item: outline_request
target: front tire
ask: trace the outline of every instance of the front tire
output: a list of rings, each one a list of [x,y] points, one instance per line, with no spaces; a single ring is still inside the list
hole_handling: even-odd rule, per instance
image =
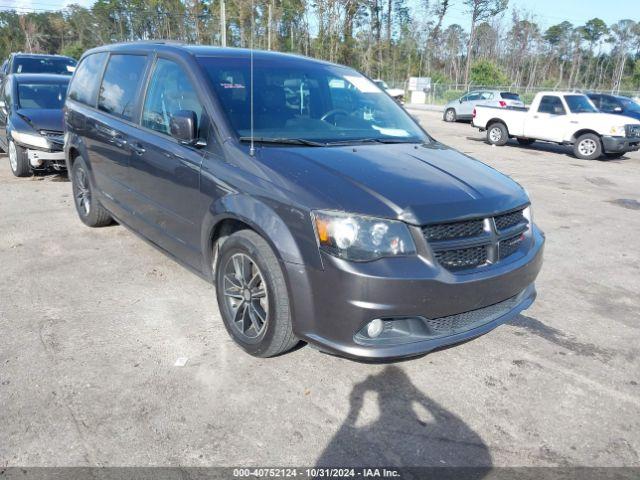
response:
[[[71,178],[74,201],[78,215],[83,223],[90,227],[102,227],[111,224],[113,220],[111,216],[96,197],[91,182],[88,169],[86,163],[82,157],[78,157],[74,162],[71,171]]]
[[[215,268],[216,274],[216,291],[219,308],[226,329],[235,342],[249,354],[258,357],[271,357],[288,351],[297,344],[298,340],[293,333],[289,297],[282,268],[269,244],[256,233],[250,230],[241,230],[231,235],[222,243]]]
[[[509,136],[508,131],[506,127],[503,123],[492,123],[487,129],[487,142],[492,145],[503,146],[508,142]]]
[[[602,154],[602,144],[599,136],[591,133],[587,133],[580,136],[576,141],[573,147],[573,151],[575,156],[580,159],[591,160],[599,158]]]
[[[444,116],[444,120],[447,122],[456,122],[457,118],[456,111],[452,108],[448,108],[450,109],[447,109]]]
[[[32,170],[29,161],[27,151],[23,147],[16,145],[13,140],[9,140],[8,145],[8,152],[12,173],[17,177],[28,177],[32,175]]]

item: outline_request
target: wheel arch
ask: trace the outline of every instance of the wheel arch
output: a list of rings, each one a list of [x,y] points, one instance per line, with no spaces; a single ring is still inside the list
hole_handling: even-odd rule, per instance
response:
[[[232,194],[221,198],[212,204],[203,221],[201,242],[203,254],[203,271],[214,280],[213,263],[222,239],[241,229],[250,229],[256,232],[269,244],[280,262],[304,264],[302,254],[298,245],[286,223],[276,211],[264,202],[250,196],[242,194]]]
[[[497,118],[491,118],[486,124],[486,129],[489,130],[493,125],[498,123],[503,125],[507,131],[508,134],[511,135],[509,131],[509,129],[506,123],[503,119]]]
[[[599,137],[600,138],[603,136],[597,132],[592,129],[584,128],[575,132],[571,137],[571,143],[575,143],[579,137],[585,134],[593,134]]]

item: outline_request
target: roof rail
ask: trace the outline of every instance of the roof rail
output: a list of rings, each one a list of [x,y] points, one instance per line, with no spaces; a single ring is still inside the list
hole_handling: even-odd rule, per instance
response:
[[[156,40],[138,40],[127,42],[119,42],[112,44],[115,45],[142,44],[148,44],[171,45],[185,45],[185,42],[176,40],[160,39]]]

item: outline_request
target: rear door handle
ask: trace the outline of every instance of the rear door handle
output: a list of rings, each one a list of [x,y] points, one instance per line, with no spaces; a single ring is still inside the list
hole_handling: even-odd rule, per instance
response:
[[[144,154],[146,151],[146,149],[139,143],[131,143],[130,146],[131,150],[136,154],[140,156]]]

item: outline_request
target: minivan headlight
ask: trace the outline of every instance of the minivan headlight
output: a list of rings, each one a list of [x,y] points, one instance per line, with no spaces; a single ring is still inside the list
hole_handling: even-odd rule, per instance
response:
[[[416,253],[416,248],[408,228],[406,224],[402,222],[341,212],[323,211],[314,211],[312,216],[319,245],[326,252],[343,259],[354,261],[368,261],[386,257],[392,257],[412,255]]]
[[[49,149],[49,143],[47,139],[39,134],[35,133],[28,133],[16,131],[12,131],[11,134],[12,138],[19,143],[27,146],[31,146],[44,149]]]

